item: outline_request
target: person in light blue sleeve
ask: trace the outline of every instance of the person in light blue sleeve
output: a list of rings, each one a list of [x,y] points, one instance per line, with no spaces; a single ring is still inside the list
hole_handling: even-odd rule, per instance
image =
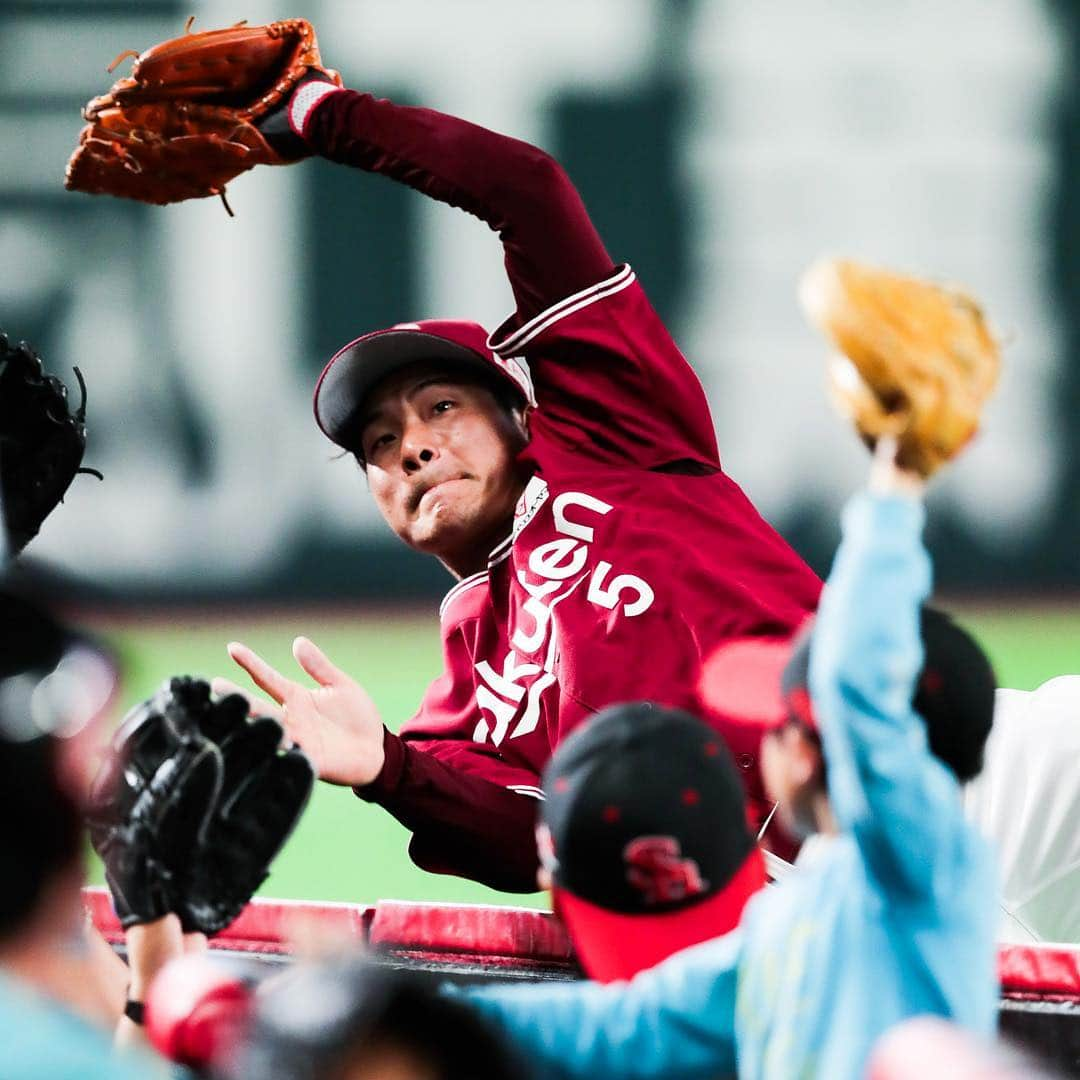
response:
[[[998,885],[993,853],[963,815],[959,785],[978,772],[993,716],[994,674],[977,644],[947,617],[923,607],[931,588],[931,563],[922,542],[924,478],[897,465],[895,440],[879,440],[868,489],[853,497],[843,515],[843,537],[812,631],[794,642],[742,641],[726,647],[706,673],[714,706],[768,726],[762,754],[764,782],[788,823],[809,838],[793,871],[749,902],[739,930],[680,952],[625,983],[471,987],[464,991],[475,1006],[509,1030],[542,1077],[704,1078],[727,1074],[774,1080],[861,1078],[876,1038],[902,1020],[924,1014],[948,1018],[969,1031],[988,1036],[994,1030],[997,993],[995,962]]]

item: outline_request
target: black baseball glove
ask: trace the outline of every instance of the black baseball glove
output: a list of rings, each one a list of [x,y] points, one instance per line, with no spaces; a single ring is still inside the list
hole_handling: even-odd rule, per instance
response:
[[[224,765],[220,750],[200,732],[197,725],[163,692],[131,710],[114,736],[107,759],[92,788],[88,816],[91,841],[103,862],[116,913],[123,927],[155,920],[176,909],[177,867],[185,867],[200,848],[223,783]]]
[[[24,342],[12,347],[6,337],[0,332],[0,484],[9,555],[17,555],[38,532],[43,521],[61,500],[77,473],[89,472],[100,477],[96,470],[80,468],[85,446],[85,384],[78,368],[74,368],[83,400],[73,414],[69,408],[66,387],[58,378],[45,374],[39,356]]]
[[[236,918],[268,875],[269,867],[292,832],[310,796],[316,776],[312,763],[297,747],[283,748],[284,733],[280,723],[269,717],[248,718],[248,700],[236,694],[213,700],[207,682],[195,679],[173,679],[171,692],[198,724],[201,732],[221,750],[225,778],[201,845],[179,879],[178,908],[185,932],[200,931],[210,936],[221,931]]]
[[[308,758],[297,749],[282,749],[283,730],[275,720],[264,717],[249,719],[247,701],[237,694],[214,700],[207,682],[185,677],[170,679],[155,696],[131,713],[114,739],[113,752],[96,786],[90,838],[104,861],[118,916],[125,927],[176,912],[186,932],[218,933],[235,919],[268,874],[269,866],[294,827],[310,795],[316,774]]]

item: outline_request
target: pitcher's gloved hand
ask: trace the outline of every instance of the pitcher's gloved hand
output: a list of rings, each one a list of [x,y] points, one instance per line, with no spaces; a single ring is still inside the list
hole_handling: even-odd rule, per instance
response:
[[[90,101],[83,111],[87,123],[67,167],[65,184],[68,189],[165,204],[223,193],[231,179],[259,164],[281,165],[296,159],[295,143],[275,149],[275,139],[260,132],[259,123],[286,103],[300,82],[315,75],[340,87],[339,73],[323,68],[314,30],[305,19],[291,19],[260,26],[243,26],[183,35],[155,46],[137,57],[131,76],[118,80],[107,93]]]
[[[333,89],[340,89],[340,81],[335,82],[331,75],[319,68],[312,68],[302,77],[288,96],[274,109],[266,114],[256,122],[256,126],[272,149],[286,162],[296,161],[308,156],[311,152],[300,131],[312,106]]]

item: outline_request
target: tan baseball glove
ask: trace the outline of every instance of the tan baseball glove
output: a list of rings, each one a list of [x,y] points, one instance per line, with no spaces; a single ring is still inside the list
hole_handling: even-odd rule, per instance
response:
[[[223,193],[229,180],[258,164],[286,164],[296,159],[284,156],[260,128],[265,119],[279,110],[299,82],[312,77],[342,85],[339,73],[323,68],[313,27],[304,19],[292,19],[261,26],[245,26],[183,35],[155,46],[137,57],[130,77],[119,79],[105,95],[92,99],[83,111],[88,123],[68,164],[65,185],[68,189],[124,197],[158,205]]]
[[[841,413],[851,418],[864,441],[872,447],[883,436],[896,437],[898,465],[927,477],[960,452],[977,431],[983,406],[996,384],[1000,369],[999,345],[987,327],[982,310],[972,298],[954,289],[847,260],[824,259],[811,266],[799,284],[799,301],[808,320],[826,335],[839,353],[829,371],[833,399]]]

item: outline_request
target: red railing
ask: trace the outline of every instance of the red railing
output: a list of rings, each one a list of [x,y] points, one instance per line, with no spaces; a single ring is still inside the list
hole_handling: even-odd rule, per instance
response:
[[[377,947],[403,960],[423,963],[466,964],[521,974],[532,972],[564,973],[574,970],[572,949],[562,925],[552,914],[531,909],[484,905],[457,905],[386,900],[371,906],[335,903],[259,899],[252,901],[238,919],[210,944],[216,950],[269,955],[288,955],[293,928],[305,922],[346,941]],[[1012,946],[999,949],[999,974],[1005,998],[1080,1002],[1080,947],[1050,945]],[[122,932],[105,888],[85,888],[84,900],[95,925],[111,943],[122,941]]]

